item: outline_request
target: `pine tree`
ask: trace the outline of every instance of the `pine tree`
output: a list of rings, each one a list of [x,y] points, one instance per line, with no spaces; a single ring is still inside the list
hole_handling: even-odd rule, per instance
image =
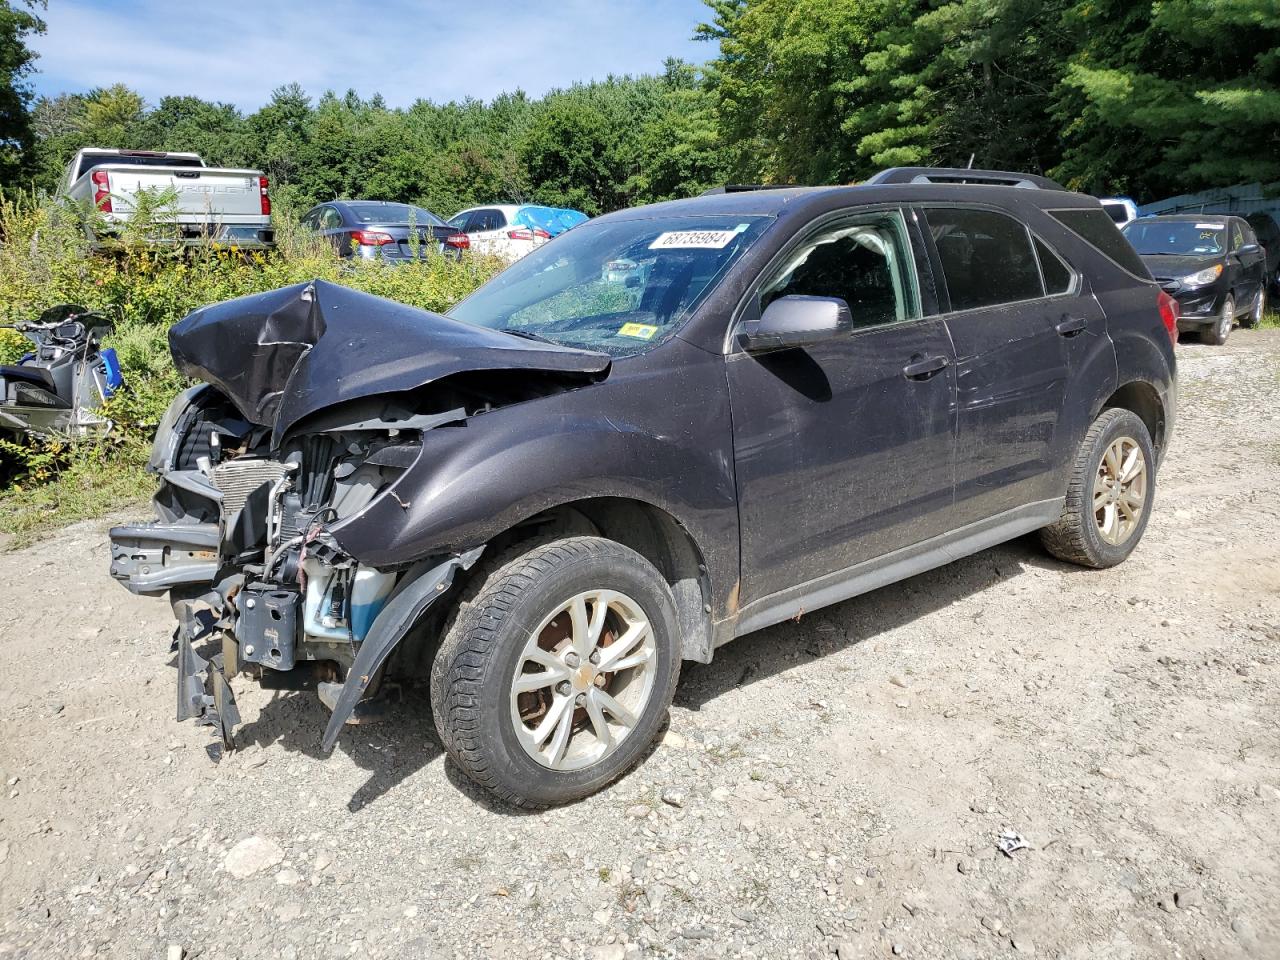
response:
[[[1068,63],[1055,116],[1064,129],[1064,155],[1057,172],[1074,187],[1099,192],[1126,192],[1143,201],[1206,187],[1257,181],[1265,183],[1280,181],[1280,5],[1274,0],[1164,0],[1134,4],[1128,0],[1088,0],[1075,5],[1068,18],[1069,29],[1086,39]]]

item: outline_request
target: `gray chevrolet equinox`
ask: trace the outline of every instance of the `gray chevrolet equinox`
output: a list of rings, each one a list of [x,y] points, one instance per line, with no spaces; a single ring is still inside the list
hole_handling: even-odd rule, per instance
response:
[[[721,644],[1035,530],[1054,556],[1092,568],[1120,564],[1138,544],[1152,512],[1158,468],[1174,424],[1176,309],[1097,202],[1042,178],[994,171],[894,168],[857,187],[723,189],[701,197],[617,212],[583,224],[533,252],[442,316],[318,281],[202,308],[171,328],[176,366],[197,383],[174,400],[157,433],[151,468],[159,477],[155,523],[114,528],[111,573],[135,594],[168,595],[177,617],[178,716],[209,723],[229,747],[239,718],[228,678],[244,673],[273,688],[316,690],[333,715],[317,744],[331,750],[347,722],[377,717],[390,696],[424,680],[443,747],[464,773],[508,802],[533,807],[572,801],[607,786],[639,760],[664,722],[683,660],[709,662]]]

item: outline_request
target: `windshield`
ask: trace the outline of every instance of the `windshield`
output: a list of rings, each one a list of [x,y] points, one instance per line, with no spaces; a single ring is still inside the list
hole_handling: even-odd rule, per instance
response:
[[[525,256],[448,312],[451,317],[477,325],[620,356],[640,353],[672,335],[770,221],[766,217],[729,216],[664,218],[586,222]]]
[[[445,222],[438,216],[426,209],[398,203],[348,203],[347,207],[359,222],[369,224],[408,225],[411,218],[418,225],[444,226]]]
[[[1226,226],[1223,222],[1201,221],[1179,221],[1141,220],[1130,223],[1122,230],[1125,236],[1139,254],[1152,255],[1208,256],[1222,254],[1226,248]]]

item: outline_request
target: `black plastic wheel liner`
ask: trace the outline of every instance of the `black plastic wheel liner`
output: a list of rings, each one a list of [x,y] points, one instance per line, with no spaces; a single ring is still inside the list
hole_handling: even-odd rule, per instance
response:
[[[170,328],[169,345],[177,368],[186,376],[207,381],[224,393],[249,422],[273,428],[273,445],[278,445],[289,428],[313,412],[350,400],[412,390],[456,373],[495,370],[522,370],[595,376],[607,370],[611,361],[605,354],[527,340],[319,280],[201,308]]]
[[[327,753],[333,749],[345,723],[369,687],[374,677],[399,643],[432,603],[449,587],[457,570],[471,568],[484,550],[483,546],[442,562],[399,588],[378,615],[360,648],[345,680],[322,740],[322,750]]]

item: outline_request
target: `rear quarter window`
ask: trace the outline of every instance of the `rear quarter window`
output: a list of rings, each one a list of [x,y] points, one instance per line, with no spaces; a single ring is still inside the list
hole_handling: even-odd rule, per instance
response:
[[[1051,216],[1127,272],[1144,279],[1149,278],[1150,274],[1140,257],[1106,212],[1100,208],[1079,208],[1045,211]]]

